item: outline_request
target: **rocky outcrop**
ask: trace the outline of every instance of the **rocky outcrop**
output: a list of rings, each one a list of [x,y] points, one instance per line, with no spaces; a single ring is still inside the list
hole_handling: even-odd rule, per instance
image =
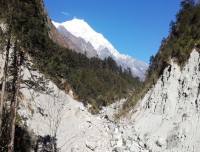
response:
[[[172,59],[170,65],[164,70],[163,74],[156,84],[152,88],[138,104],[134,110],[132,110],[132,116],[131,120],[124,121],[122,126],[124,131],[123,137],[131,143],[129,147],[130,151],[150,151],[156,152],[165,151],[183,152],[192,151],[199,151],[200,147],[200,130],[198,129],[200,125],[199,121],[200,113],[200,57],[199,53],[194,49],[187,64],[181,69]],[[132,147],[137,149],[139,150],[131,150]]]
[[[57,29],[62,36],[63,36],[66,41],[66,42],[70,42],[74,45],[70,46],[70,48],[73,48],[73,46],[74,46],[78,47],[76,49],[74,48],[74,50],[79,53],[84,54],[88,57],[90,58],[93,57],[97,57],[98,55],[96,51],[93,46],[92,46],[90,42],[86,42],[83,38],[79,37],[76,37],[73,35],[68,31],[61,25],[58,27],[57,28]]]

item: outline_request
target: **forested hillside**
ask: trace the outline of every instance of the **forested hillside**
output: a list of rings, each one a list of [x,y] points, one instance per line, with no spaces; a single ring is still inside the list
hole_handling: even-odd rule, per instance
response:
[[[170,32],[168,37],[163,39],[159,50],[155,57],[153,55],[150,59],[149,79],[154,79],[158,78],[163,71],[163,70],[166,66],[168,62],[171,58],[176,60],[180,66],[182,66],[187,62],[191,52],[194,47],[200,48],[200,8],[199,4],[195,4],[195,0],[183,0],[180,5],[181,5],[181,10],[177,13],[175,21],[171,21],[170,26]]]

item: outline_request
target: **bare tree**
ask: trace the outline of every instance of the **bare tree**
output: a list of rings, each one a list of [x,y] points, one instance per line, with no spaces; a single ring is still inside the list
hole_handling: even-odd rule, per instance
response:
[[[50,135],[52,138],[52,151],[55,152],[57,151],[55,145],[56,147],[56,142],[58,129],[60,125],[66,105],[66,97],[64,97],[64,95],[59,91],[55,94],[53,94],[53,96],[49,98],[47,112],[48,117],[49,121],[49,124],[48,124],[50,128]]]
[[[63,115],[66,110],[66,105],[68,101],[68,100],[65,94],[59,90],[56,89],[55,93],[53,93],[49,95],[48,94],[44,95],[44,101],[40,101],[39,103],[39,107],[41,107],[39,111],[47,121],[47,124],[46,122],[47,127],[45,130],[47,134],[51,137],[51,145],[49,150],[53,152],[57,152],[58,151],[57,146],[57,142],[56,144],[58,130],[60,125],[62,121]]]

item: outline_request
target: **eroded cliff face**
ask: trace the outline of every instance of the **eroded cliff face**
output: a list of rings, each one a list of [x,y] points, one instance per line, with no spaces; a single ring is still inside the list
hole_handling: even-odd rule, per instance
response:
[[[38,142],[38,139],[46,140],[49,145],[51,141],[48,138],[48,136],[56,138],[57,149],[61,152],[65,152],[70,151],[74,152],[93,151],[100,152],[104,151],[107,152],[112,151],[113,147],[118,144],[118,139],[113,138],[113,134],[116,129],[119,134],[116,124],[106,118],[104,114],[97,115],[93,115],[88,112],[88,107],[83,105],[83,103],[77,101],[72,98],[73,92],[67,94],[50,81],[47,87],[52,91],[46,94],[29,89],[25,88],[21,90],[23,97],[19,104],[20,108],[19,107],[18,114],[23,118],[23,123],[27,126],[29,130],[34,132],[34,134],[38,137],[37,142]],[[36,145],[37,151],[44,151],[42,143],[40,141]],[[29,71],[25,70],[24,75],[25,79],[26,78],[30,77]],[[35,74],[40,75],[37,71]],[[50,147],[49,151],[53,150]],[[48,145],[47,146],[44,148],[48,148]]]
[[[199,151],[200,147],[200,120],[200,57],[199,53],[194,49],[187,64],[183,67],[182,71],[177,64],[172,61],[169,66],[165,69],[163,74],[156,84],[148,92],[145,96],[138,104],[132,112],[131,120],[127,120],[123,122],[122,129],[124,132],[124,137],[132,147],[132,151],[168,151],[180,152],[193,151]]]

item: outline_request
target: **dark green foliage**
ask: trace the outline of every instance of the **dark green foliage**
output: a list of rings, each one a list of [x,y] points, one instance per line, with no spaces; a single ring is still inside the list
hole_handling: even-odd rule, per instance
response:
[[[176,22],[172,21],[170,24],[170,34],[167,38],[163,40],[160,48],[154,59],[151,58],[149,71],[148,75],[148,79],[157,79],[162,73],[164,68],[168,65],[169,59],[174,58],[176,59],[180,66],[183,66],[188,59],[192,50],[195,46],[198,47],[200,46],[200,9],[199,5],[195,4],[193,0],[183,0],[181,3],[181,8],[179,12],[176,16]]]
[[[34,148],[35,142],[34,142],[36,137],[35,136],[31,131],[27,129],[27,127],[22,124],[22,119],[18,114],[17,117],[15,129],[15,133],[14,150],[16,152],[29,152],[33,150]],[[7,151],[7,145],[9,136],[9,130],[7,129],[9,125],[9,119],[8,121],[9,116],[9,112],[6,110],[4,110],[3,119],[3,130],[2,135],[0,139],[0,152],[4,152]]]
[[[181,4],[180,4],[182,8],[182,9],[186,10],[190,8],[193,8],[195,5],[195,1],[193,0],[182,0]]]
[[[45,135],[44,137],[40,136],[37,137],[36,144],[34,150],[36,152],[40,151],[45,152],[57,152],[60,150],[55,146],[57,146],[56,143],[56,139],[53,138],[49,135]]]
[[[34,148],[34,140],[33,138],[34,134],[31,134],[30,131],[27,130],[27,128],[18,126],[19,125],[16,125],[15,138],[15,144],[14,151],[17,152],[28,152],[33,150]]]
[[[7,123],[9,123],[7,117],[8,119],[9,115],[6,109],[5,111],[4,109],[3,113],[3,117],[2,124],[3,124],[2,128],[2,132],[0,140],[0,152],[4,152],[7,151],[7,147],[8,139],[9,132],[7,128],[8,128],[9,124]]]
[[[115,62],[112,58],[106,58],[105,60],[101,60],[97,58],[93,58],[89,59],[83,54],[79,54],[70,50],[62,48],[51,42],[43,52],[38,52],[39,56],[36,61],[41,64],[40,65],[41,70],[46,72],[46,74],[52,78],[54,82],[58,84],[61,89],[69,90],[71,87],[80,100],[91,103],[98,107],[104,105],[108,105],[114,102],[114,100],[124,97],[135,87],[140,86],[140,83],[138,79],[132,77],[129,72],[122,72]]]

